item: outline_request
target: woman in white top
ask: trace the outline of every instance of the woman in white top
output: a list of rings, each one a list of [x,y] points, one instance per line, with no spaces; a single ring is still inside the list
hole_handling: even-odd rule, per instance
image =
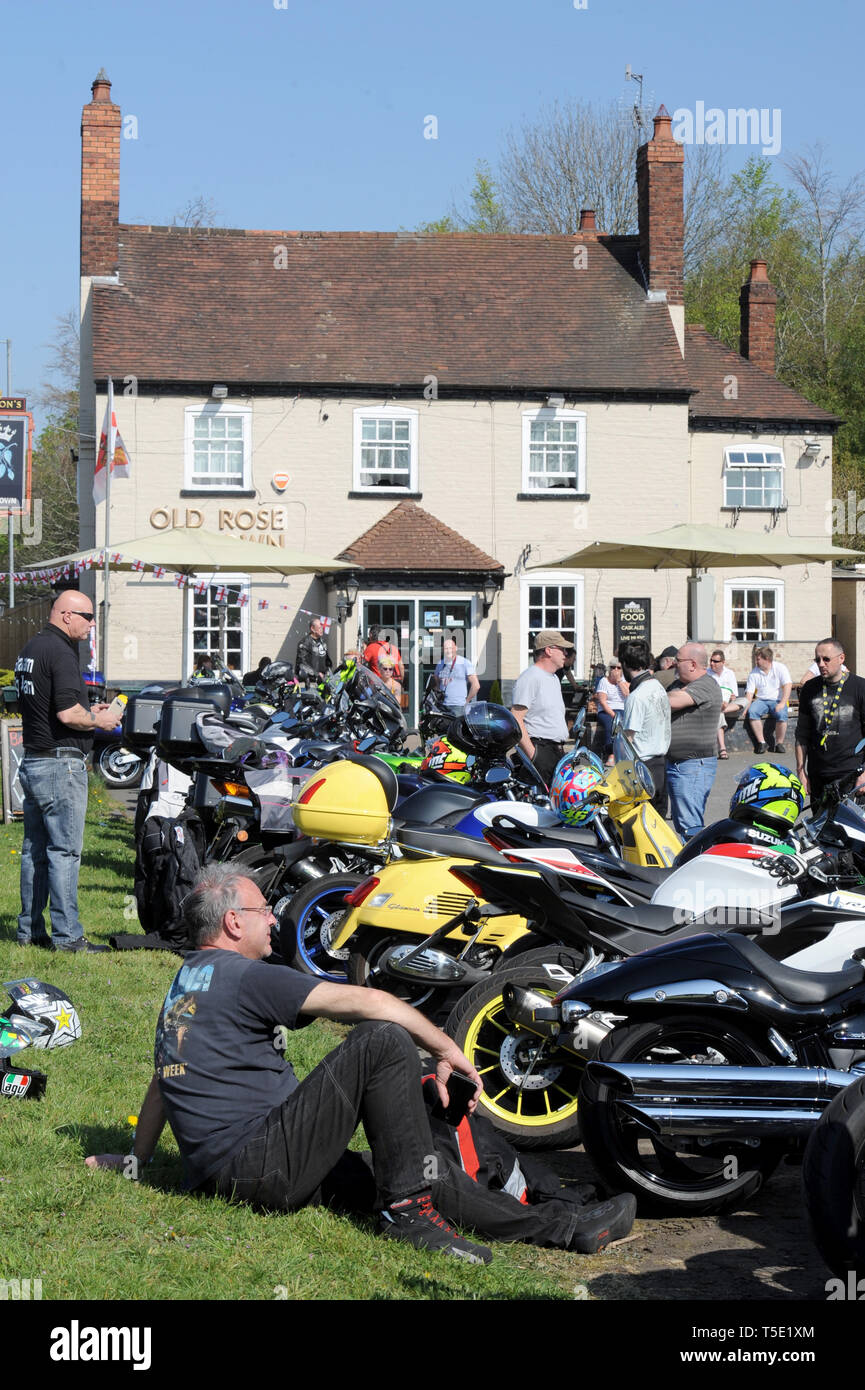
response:
[[[601,677],[597,685],[596,694],[598,705],[598,721],[604,732],[604,746],[603,755],[608,766],[612,766],[612,726],[615,719],[624,708],[624,703],[629,691],[628,682],[624,679],[621,664],[613,661],[608,667],[608,677]]]

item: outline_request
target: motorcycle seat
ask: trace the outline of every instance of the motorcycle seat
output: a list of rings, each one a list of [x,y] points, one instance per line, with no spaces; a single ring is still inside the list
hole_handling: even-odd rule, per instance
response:
[[[478,862],[503,866],[502,856],[484,841],[450,829],[411,829],[402,826],[394,837],[407,858],[427,858],[431,853],[440,856],[467,859]]]
[[[824,1003],[847,990],[860,985],[865,977],[865,967],[862,962],[852,963],[840,971],[812,973],[787,966],[775,960],[758,946],[755,941],[735,933],[728,933],[724,939],[747,960],[749,964],[769,981],[783,997],[793,1003],[806,1004]]]

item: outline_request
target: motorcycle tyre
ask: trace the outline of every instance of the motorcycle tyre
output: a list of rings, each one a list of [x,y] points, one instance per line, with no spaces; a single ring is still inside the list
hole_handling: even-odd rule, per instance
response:
[[[506,1020],[502,998],[503,984],[510,982],[524,989],[534,989],[552,999],[564,984],[563,980],[552,980],[541,969],[546,964],[559,964],[575,976],[583,967],[587,956],[578,948],[549,945],[524,952],[504,969],[500,967],[486,980],[474,986],[459,999],[444,1025],[446,1030],[484,1079],[485,1093],[481,1098],[479,1110],[518,1150],[531,1151],[572,1148],[581,1141],[576,1097],[562,1108],[562,1115],[545,1122],[541,1116],[533,1117],[533,1122],[514,1118],[520,1088],[497,1066],[495,1080],[490,1075],[492,1069],[488,1051],[482,1055],[484,1029],[497,1033],[504,1026],[510,1036],[529,1040],[530,1035],[518,1031]],[[569,1071],[582,1073],[582,1062],[567,1055],[562,1065]],[[578,1090],[578,1076],[570,1084]],[[514,1097],[514,1106],[507,1104]]]
[[[328,874],[306,884],[295,893],[288,905],[280,933],[283,943],[283,956],[285,964],[302,973],[330,982],[343,984],[348,981],[348,963],[330,955],[323,946],[317,933],[313,932],[312,949],[308,946],[306,933],[310,923],[311,914],[322,911],[322,901],[326,904],[321,917],[322,922],[343,908],[342,899],[369,876],[361,873]],[[321,960],[316,959],[317,950],[321,952]]]
[[[143,776],[146,760],[128,751],[117,744],[104,744],[95,760],[96,768],[106,785],[114,789],[127,789],[137,786]],[[137,757],[137,764],[133,764],[132,770],[123,775],[112,770],[112,760],[118,753],[128,757]]]
[[[611,1098],[612,1088],[585,1075],[580,1092],[583,1147],[609,1191],[635,1193],[642,1213],[697,1215],[713,1214],[741,1204],[756,1193],[782,1160],[789,1146],[780,1141],[764,1141],[758,1150],[737,1144],[731,1139],[719,1161],[723,1165],[731,1156],[747,1158],[748,1169],[735,1178],[711,1177],[695,1186],[692,1180],[695,1175],[687,1163],[662,1145],[655,1144],[651,1161],[661,1170],[659,1175],[641,1165],[639,1153],[635,1158],[623,1136]],[[747,1066],[772,1065],[772,1059],[743,1031],[727,1023],[687,1015],[617,1027],[600,1043],[595,1060],[613,1063],[646,1061],[653,1046],[669,1049],[683,1033],[700,1044],[722,1051],[727,1064]],[[636,1138],[649,1139],[632,1121],[629,1132]]]
[[[812,1237],[823,1259],[834,1274],[842,1279],[851,1270],[865,1276],[865,1078],[860,1078],[840,1092],[826,1109],[810,1137],[804,1154],[802,1174],[803,1191]]]

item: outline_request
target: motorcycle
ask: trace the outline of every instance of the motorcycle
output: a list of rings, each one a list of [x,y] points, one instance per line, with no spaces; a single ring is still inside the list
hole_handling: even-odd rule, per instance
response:
[[[865,1272],[865,1075],[854,1080],[835,1097],[823,1112],[808,1141],[802,1165],[803,1194],[812,1237],[821,1255],[836,1278],[834,1291],[827,1288],[827,1298],[861,1299]]]
[[[461,880],[474,883],[477,896],[507,911],[520,912],[542,932],[560,942],[588,947],[584,973],[574,981],[575,990],[597,967],[611,969],[626,956],[629,967],[662,955],[660,941],[684,950],[700,931],[730,930],[758,933],[767,955],[801,971],[835,971],[865,939],[865,897],[843,889],[850,878],[860,889],[865,816],[858,807],[844,802],[830,822],[826,816],[800,827],[795,840],[768,846],[737,841],[712,845],[698,859],[685,852],[648,902],[641,902],[606,872],[601,883],[585,864],[583,874],[569,877],[543,869],[504,872],[485,865],[460,870]],[[516,1142],[526,1147],[576,1143],[579,1136],[579,1088],[586,1059],[613,1025],[610,1017],[593,1018],[582,1034],[586,1050],[557,1045],[547,1029],[539,1035],[527,1013],[508,1004],[526,992],[535,996],[538,1008],[547,1008],[563,985],[560,964],[548,971],[536,966],[533,974],[516,961],[458,999],[445,1027],[485,1074],[484,1112]],[[846,874],[850,857],[858,858],[860,868]],[[625,1016],[630,1011],[620,1002],[610,1013]]]
[[[143,775],[146,759],[139,753],[125,746],[123,739],[122,725],[118,725],[116,729],[109,731],[96,730],[94,738],[93,759],[93,766],[108,786],[114,789],[128,789],[138,785]]]

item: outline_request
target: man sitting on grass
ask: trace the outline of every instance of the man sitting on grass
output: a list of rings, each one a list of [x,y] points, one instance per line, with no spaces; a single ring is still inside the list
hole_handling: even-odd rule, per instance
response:
[[[140,1112],[133,1155],[139,1164],[149,1161],[167,1117],[184,1158],[188,1188],[247,1202],[266,1209],[290,1211],[327,1198],[338,1201],[350,1198],[356,1171],[345,1149],[361,1121],[372,1150],[381,1231],[385,1236],[480,1263],[492,1259],[488,1248],[464,1239],[435,1208],[428,1173],[435,1150],[423,1097],[416,1044],[433,1055],[440,1099],[447,1104],[447,1081],[454,1069],[466,1073],[476,1086],[473,1110],[483,1086],[475,1070],[450,1038],[408,1005],[382,991],[323,982],[289,969],[262,963],[270,951],[271,912],[256,884],[226,863],[205,867],[186,901],[186,920],[198,949],[188,956],[168,991],[157,1026],[154,1075]],[[630,1196],[570,1211],[566,1244],[584,1251],[596,1250],[630,1230],[636,1203]],[[316,1016],[359,1024],[301,1083],[284,1057],[286,1034]],[[124,1155],[97,1155],[87,1158],[88,1167],[124,1168]],[[439,1182],[436,1196],[442,1206],[448,1186]]]

